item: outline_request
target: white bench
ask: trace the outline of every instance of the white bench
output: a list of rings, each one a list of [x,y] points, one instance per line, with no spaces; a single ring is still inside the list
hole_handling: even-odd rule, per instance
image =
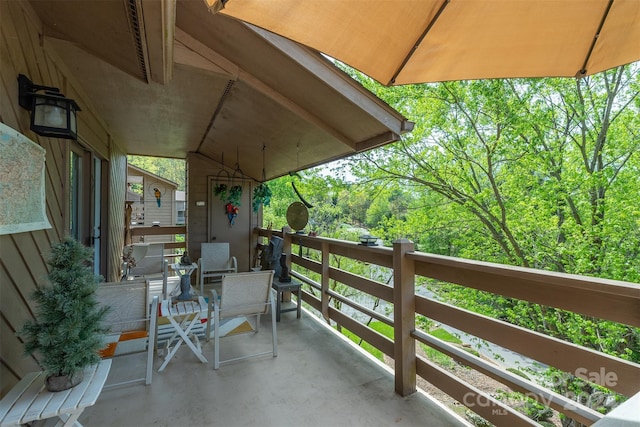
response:
[[[103,388],[111,366],[111,360],[103,360],[99,364],[86,368],[84,374],[84,379],[81,383],[70,389],[53,393],[46,390],[44,383],[46,375],[44,371],[29,373],[15,386],[4,397],[0,402],[0,427],[11,427],[31,423],[30,426],[53,426],[57,425],[68,426],[82,426],[76,421],[86,407],[94,405]]]

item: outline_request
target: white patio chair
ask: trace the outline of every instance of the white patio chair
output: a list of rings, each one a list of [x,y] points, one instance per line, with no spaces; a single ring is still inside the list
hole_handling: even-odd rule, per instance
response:
[[[237,273],[237,261],[236,257],[230,255],[229,243],[201,243],[201,256],[198,260],[198,273],[200,288],[200,295],[204,295],[204,287],[205,279],[210,278],[221,278],[224,274]]]
[[[149,243],[144,258],[135,260],[135,267],[131,267],[129,270],[129,274],[135,278],[140,278],[151,279],[161,277],[162,281],[162,292],[163,298],[166,298],[167,294],[168,261],[164,258],[164,243]]]
[[[214,288],[208,306],[208,317],[206,335],[206,340],[210,340],[210,328],[213,321],[214,335],[214,369],[218,369],[220,364],[243,359],[272,353],[273,357],[277,357],[277,342],[275,298],[272,286],[274,270],[230,274],[222,276],[221,292],[219,296]],[[225,319],[256,316],[255,334],[259,331],[260,315],[266,313],[271,309],[272,339],[272,350],[259,352],[220,361],[220,322]]]
[[[110,283],[100,283],[96,292],[96,299],[100,305],[110,307],[101,325],[109,330],[105,337],[105,346],[100,352],[100,356],[105,359],[145,352],[145,371],[144,376],[131,379],[123,379],[122,381],[106,385],[104,389],[132,384],[143,381],[147,385],[152,384],[153,357],[156,347],[155,343],[158,313],[158,303],[159,299],[157,295],[150,300],[149,287],[149,280],[138,280]],[[112,371],[112,376],[121,377]]]

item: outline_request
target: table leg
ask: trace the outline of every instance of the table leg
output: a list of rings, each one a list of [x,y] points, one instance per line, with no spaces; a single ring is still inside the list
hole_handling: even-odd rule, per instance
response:
[[[301,285],[297,290],[297,318],[299,319],[301,316]]]
[[[276,319],[278,323],[280,320],[281,312],[280,314],[281,306],[282,292],[278,291],[277,292],[276,311]]]
[[[200,314],[197,312],[188,327],[184,332],[184,338],[187,345],[192,351],[199,359],[203,363],[207,363],[207,359],[203,356],[199,340],[195,335],[196,334],[191,334],[194,340],[198,344],[196,345],[189,339],[188,335],[193,327],[200,321]]]
[[[65,427],[69,427],[73,426],[78,427],[82,427],[82,426],[79,422],[78,424],[77,420],[83,411],[81,410],[71,414],[62,414],[57,417],[63,422],[62,426]]]
[[[203,356],[201,351],[192,343],[188,335],[193,327],[200,319],[199,313],[195,313],[190,322],[189,322],[188,315],[183,318],[182,322],[178,324],[173,317],[168,317],[176,332],[168,342],[168,346],[175,335],[178,335],[178,341],[173,348],[168,348],[168,353],[164,361],[158,370],[159,373],[164,370],[168,363],[173,357],[182,344],[184,342],[185,342],[202,363],[207,363],[207,359]],[[189,323],[186,329],[184,327],[188,321]]]

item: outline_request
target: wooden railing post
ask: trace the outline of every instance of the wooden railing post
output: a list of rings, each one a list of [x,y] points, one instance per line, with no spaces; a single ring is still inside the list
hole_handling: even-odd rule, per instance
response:
[[[282,250],[286,259],[285,263],[290,272],[291,270],[291,262],[292,240],[292,235],[289,227],[282,227],[283,246]],[[291,301],[291,292],[282,292],[282,302],[287,302]]]
[[[414,252],[414,243],[406,239],[399,239],[393,242],[394,294],[394,348],[395,370],[395,392],[403,396],[416,392],[416,360],[415,341],[410,335],[415,329],[415,262],[406,258],[406,252]]]
[[[329,272],[330,260],[329,245],[327,241],[323,241],[321,247],[321,293],[320,297],[321,299],[321,311],[324,318],[328,323],[330,318],[329,313],[329,297],[328,293],[329,287]]]
[[[289,269],[291,269],[291,260],[292,240],[291,233],[287,231],[284,227],[282,231],[283,242],[283,246],[282,250],[285,255],[286,253],[286,264]]]

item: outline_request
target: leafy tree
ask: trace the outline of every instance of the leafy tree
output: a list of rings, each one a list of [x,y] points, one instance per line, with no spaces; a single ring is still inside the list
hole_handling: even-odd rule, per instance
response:
[[[640,155],[640,64],[632,64],[578,80],[562,79],[522,79],[454,82],[386,88],[355,72],[351,72],[360,82],[416,123],[413,131],[397,143],[356,156],[340,163],[330,178],[313,175],[313,197],[320,203],[330,202],[331,214],[322,219],[367,226],[387,242],[403,236],[415,241],[419,250],[472,259],[636,282],[640,281],[640,208],[636,202],[640,194]],[[640,361],[640,329],[451,285],[438,284],[439,295],[457,305],[633,361]]]
[[[178,184],[178,190],[185,191],[186,189],[186,172],[185,161],[181,159],[162,158],[143,156],[128,156],[128,163],[133,165]]]

